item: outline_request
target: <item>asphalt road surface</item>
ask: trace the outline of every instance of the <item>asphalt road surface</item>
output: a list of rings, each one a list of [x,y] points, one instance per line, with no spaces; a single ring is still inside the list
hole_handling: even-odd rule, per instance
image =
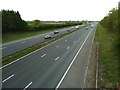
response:
[[[55,37],[59,35],[61,35],[67,33],[68,33],[67,30],[74,31],[72,30],[76,30],[76,26],[73,26],[75,27],[60,30],[57,30],[60,32],[58,34],[54,34],[54,32],[51,32],[39,35],[27,38],[19,40],[13,41],[8,43],[4,43],[2,47],[2,48],[0,48],[1,49],[2,49],[2,57],[12,54],[16,52],[24,49],[34,45],[42,42],[46,40],[45,37],[45,35],[50,35],[51,37]],[[78,29],[79,28],[83,26],[85,25],[78,25]]]
[[[3,68],[2,69],[2,79],[3,85],[2,83],[3,88],[24,88],[22,89],[31,88],[56,88],[58,85],[60,81],[70,64],[72,62],[78,51],[83,45],[83,43],[87,42],[86,40],[92,35],[93,37],[95,29],[89,26],[89,29],[87,30],[84,28],[73,33],[51,44],[50,44],[43,48],[39,50],[34,53],[30,54],[29,56],[25,57],[18,61],[7,66]],[[88,42],[92,42],[91,38],[90,41]]]

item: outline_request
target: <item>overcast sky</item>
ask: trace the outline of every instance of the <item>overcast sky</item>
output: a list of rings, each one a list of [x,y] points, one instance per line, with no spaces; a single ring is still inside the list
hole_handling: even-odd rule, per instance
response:
[[[0,10],[4,9],[7,10],[7,9],[17,11],[21,14],[22,19],[27,21],[28,20],[33,20],[37,19],[45,21],[53,20],[56,21],[75,20],[80,20],[78,21],[85,20],[93,20],[98,21],[102,19],[102,18],[108,14],[109,10],[113,9],[111,8],[116,8],[118,5],[119,0],[1,0],[0,3]]]

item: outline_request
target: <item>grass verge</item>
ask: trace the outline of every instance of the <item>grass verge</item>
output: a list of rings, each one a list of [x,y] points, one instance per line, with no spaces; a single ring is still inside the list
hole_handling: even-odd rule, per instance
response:
[[[66,28],[72,27],[74,26],[69,26],[67,27],[59,28],[55,29],[43,30],[34,32],[30,32],[16,33],[4,33],[2,36],[2,43],[8,42],[16,40],[25,38],[33,36],[42,34],[50,32],[57,30],[65,29]]]
[[[25,49],[17,52],[8,56],[2,58],[2,66],[3,66],[11,62],[16,60],[21,57],[26,55],[38,49],[40,49],[40,48],[45,46],[55,41],[68,35],[72,33],[85,27],[87,27],[85,26],[81,28],[79,28],[66,34],[58,36],[54,38],[48,40],[35,45]]]
[[[100,25],[99,24],[96,30],[95,37],[95,42],[99,43],[99,86],[103,88],[116,88],[118,83],[118,56],[116,52],[117,52],[114,47],[113,44],[115,42],[116,34],[109,32],[107,29]]]

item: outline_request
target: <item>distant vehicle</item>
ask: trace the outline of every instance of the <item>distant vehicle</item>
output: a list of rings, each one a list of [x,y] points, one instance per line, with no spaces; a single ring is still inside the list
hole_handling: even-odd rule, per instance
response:
[[[54,31],[54,34],[58,34],[59,32],[58,31]]]
[[[79,28],[79,26],[76,26],[76,28]]]
[[[52,37],[50,35],[46,35],[45,38],[46,39],[48,39]]]
[[[93,28],[93,25],[90,26]]]
[[[88,30],[90,28],[86,27],[85,29]]]
[[[71,27],[72,30],[74,27]]]
[[[74,30],[75,28],[76,27],[71,27],[70,30]],[[68,31],[69,31],[69,30],[68,29]]]
[[[68,32],[70,32],[69,28],[67,31]]]

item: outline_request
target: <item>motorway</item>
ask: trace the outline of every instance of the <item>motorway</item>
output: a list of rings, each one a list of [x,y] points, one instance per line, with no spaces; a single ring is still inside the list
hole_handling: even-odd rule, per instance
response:
[[[67,33],[68,33],[67,30],[71,30],[72,31],[76,29],[76,26],[73,27],[71,28],[72,27],[64,29],[58,31],[60,32],[58,34],[54,34],[54,32],[51,32],[39,35],[27,38],[14,41],[12,41],[8,43],[4,43],[2,47],[2,48],[0,48],[1,49],[2,49],[2,57],[3,57],[7,56],[16,52],[24,49],[34,45],[42,42],[46,40],[45,37],[45,35],[50,35],[51,37],[55,37],[59,35],[61,35]],[[78,29],[79,28],[83,26],[85,25],[78,25]]]
[[[68,67],[73,60],[73,59],[76,55],[78,51],[83,45],[83,43],[86,43],[87,38],[94,35],[95,29],[96,28],[91,28],[90,25],[88,30],[87,30],[84,28],[73,33],[57,41],[42,48],[26,57],[25,57],[18,61],[7,66],[3,68],[2,69],[2,79],[3,85],[2,83],[3,88],[25,88],[23,89],[30,88],[55,88],[59,85],[58,84],[66,71]],[[88,42],[92,42],[92,40],[90,39],[91,41]]]

